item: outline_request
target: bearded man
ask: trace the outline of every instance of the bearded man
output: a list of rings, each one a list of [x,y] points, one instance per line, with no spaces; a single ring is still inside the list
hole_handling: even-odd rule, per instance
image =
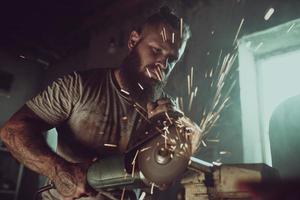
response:
[[[117,69],[96,69],[72,73],[56,80],[42,92],[30,100],[6,122],[1,131],[1,138],[14,157],[30,169],[49,178],[55,185],[55,189],[44,195],[44,199],[94,199],[94,191],[88,186],[86,178],[87,168],[94,159],[126,151],[129,141],[137,137],[137,129],[147,120],[163,112],[173,111],[180,112],[172,99],[164,93],[163,88],[174,66],[181,58],[190,35],[188,26],[184,23],[168,9],[163,9],[148,18],[138,29],[131,32],[128,42],[129,53]],[[57,151],[53,152],[49,147],[43,137],[42,133],[54,127],[57,129],[58,135]],[[194,152],[201,137],[200,129],[193,123],[188,123],[189,128],[193,130],[191,150]],[[139,105],[146,113],[145,117],[138,111],[134,105]]]

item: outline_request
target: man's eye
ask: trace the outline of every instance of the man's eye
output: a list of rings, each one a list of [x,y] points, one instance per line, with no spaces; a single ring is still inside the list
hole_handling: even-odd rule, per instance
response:
[[[153,52],[156,53],[160,53],[161,51],[162,50],[158,48],[152,47]]]

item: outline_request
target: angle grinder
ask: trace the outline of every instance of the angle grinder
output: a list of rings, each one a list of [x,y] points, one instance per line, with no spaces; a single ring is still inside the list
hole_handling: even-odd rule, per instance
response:
[[[184,173],[187,168],[190,159],[191,153],[190,135],[189,128],[184,125],[181,120],[182,116],[179,112],[166,112],[153,117],[149,123],[140,129],[137,139],[124,155],[117,155],[98,160],[88,169],[87,180],[91,187],[98,191],[109,188],[117,188],[121,189],[125,186],[128,188],[139,188],[148,187],[152,185],[161,186],[170,185],[176,178]]]

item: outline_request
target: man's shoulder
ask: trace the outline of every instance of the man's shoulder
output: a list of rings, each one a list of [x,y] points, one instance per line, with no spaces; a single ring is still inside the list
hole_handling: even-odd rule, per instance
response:
[[[89,78],[103,76],[107,75],[112,69],[108,68],[94,68],[92,69],[85,70],[75,71],[75,73],[76,73],[83,78]]]
[[[75,71],[74,73],[79,76],[82,82],[85,83],[91,83],[100,82],[104,80],[110,74],[113,69],[109,68],[93,68],[95,69],[91,69],[79,71]]]

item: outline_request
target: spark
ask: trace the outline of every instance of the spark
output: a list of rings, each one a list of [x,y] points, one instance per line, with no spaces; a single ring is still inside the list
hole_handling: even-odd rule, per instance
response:
[[[172,138],[170,140],[172,144],[176,144],[176,140]],[[171,149],[172,147],[172,149],[177,147],[175,146],[170,146]]]
[[[212,77],[213,73],[213,67],[210,72],[209,78],[210,77]]]
[[[125,187],[123,187],[122,191],[121,200],[125,199],[124,198],[125,192]]]
[[[198,90],[198,87],[196,87],[194,91],[194,96],[195,98]]]
[[[295,23],[293,23],[289,28],[287,31],[287,33],[288,33],[292,30],[295,25]]]
[[[150,194],[152,195],[153,194],[154,186],[156,184],[152,183],[151,185],[151,189]]]
[[[188,91],[188,95],[190,95],[191,87],[190,79],[190,75],[187,75]]]
[[[191,87],[193,87],[193,67],[191,67]]]
[[[165,40],[163,31],[162,29],[161,34],[163,42],[165,42]]]
[[[141,105],[139,105],[136,101],[133,105],[135,109],[146,121],[150,123],[150,121],[145,114],[144,114],[138,109],[141,109],[144,113],[148,113],[147,112]]]
[[[187,148],[189,147],[187,143],[185,143],[184,146],[184,148],[188,149]]]
[[[135,169],[135,161],[132,165],[132,171],[131,176],[134,177]]]
[[[127,91],[123,89],[121,89],[121,93],[122,92],[126,94],[129,95],[131,94]]]
[[[122,119],[123,121],[124,119],[124,121],[128,119],[127,116],[123,116]]]
[[[180,38],[182,38],[183,34],[183,18],[180,18]]]
[[[238,37],[241,29],[244,22],[244,18],[243,17],[241,21],[238,29],[233,42],[233,46],[235,44]]]
[[[167,132],[165,130],[164,137],[165,135],[164,140],[165,147],[167,150],[167,134],[166,136]]]
[[[207,139],[206,141],[208,142],[219,143],[221,141],[218,139]]]
[[[163,129],[165,133],[169,134],[170,133],[168,129],[168,126],[164,126]]]
[[[156,75],[159,80],[159,81],[163,81],[162,80],[158,73],[156,69],[154,71]]]
[[[175,33],[172,33],[172,42],[174,45],[175,39]]]
[[[266,13],[264,17],[264,18],[267,22],[273,14],[275,10],[274,8],[270,8]]]
[[[118,145],[114,144],[105,143],[104,146],[111,147],[118,147],[116,146]]]
[[[132,165],[135,163],[137,156],[139,152],[139,150],[137,150],[133,160],[132,163]]]
[[[205,148],[206,146],[207,148],[207,145],[202,139],[201,142]]]
[[[138,83],[138,86],[142,89],[140,90],[144,90],[144,89],[140,83]]]
[[[140,105],[139,103],[135,102],[134,105],[135,106],[139,107],[143,112],[147,113],[147,110]]]
[[[192,103],[194,95],[194,92],[192,92],[190,96],[189,107],[189,111],[191,111]]]
[[[163,32],[165,40],[166,42],[167,40],[167,36],[165,27],[163,27]]]
[[[263,42],[260,42],[254,50],[255,51],[257,51],[263,44]]]
[[[162,81],[163,75],[163,74],[159,66],[157,66],[158,71],[161,78]]]
[[[220,53],[218,59],[217,66],[219,66],[222,55],[223,51],[221,48]]]
[[[171,125],[172,124],[173,124],[167,112],[165,112],[165,114]]]
[[[148,74],[149,78],[151,78],[151,76],[150,72],[148,68],[146,68],[146,70]]]
[[[219,153],[220,155],[231,154],[230,152],[226,151],[220,151]]]
[[[146,147],[140,150],[140,152],[143,152],[150,149],[151,147],[152,149],[151,145],[150,147]]]
[[[98,157],[95,157],[91,160],[94,162],[98,160]]]
[[[180,104],[180,108],[183,112],[184,108],[183,99],[181,96],[179,99]]]
[[[144,199],[146,195],[145,191],[144,193],[143,191],[139,199],[140,200],[144,200]]]
[[[150,121],[147,117],[147,116],[144,115],[140,110],[135,107],[135,109],[146,121],[150,123]]]
[[[18,56],[23,59],[26,59],[26,57],[22,55]]]

